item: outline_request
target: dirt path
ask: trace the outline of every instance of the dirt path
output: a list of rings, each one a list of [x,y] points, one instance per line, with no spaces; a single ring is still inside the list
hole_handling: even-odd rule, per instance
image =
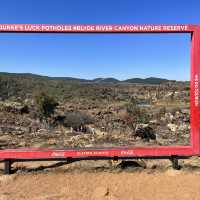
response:
[[[21,200],[25,199],[38,200],[111,200],[190,200],[200,200],[200,168],[194,165],[179,171],[174,170],[166,164],[166,168],[148,169],[129,171],[100,171],[96,170],[90,171],[74,171],[68,172],[61,170],[56,170],[37,172],[17,173],[9,176],[0,174],[0,200]]]
[[[147,200],[167,200],[171,199],[176,200],[200,199],[200,174],[190,174],[174,173],[174,171],[169,171],[166,173],[151,174],[143,173],[122,173],[116,174],[104,172],[96,173],[84,173],[76,174],[78,173],[68,174],[58,173],[30,175],[13,175],[9,177],[5,176],[1,176],[0,197],[1,200],[13,199],[18,200],[26,199],[39,200],[59,200],[63,199],[72,200],[124,200]]]

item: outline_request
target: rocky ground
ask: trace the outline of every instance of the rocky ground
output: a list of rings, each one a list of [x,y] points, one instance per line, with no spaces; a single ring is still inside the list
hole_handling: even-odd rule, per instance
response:
[[[22,75],[1,74],[0,79],[0,148],[40,147],[61,148],[111,147],[116,146],[141,146],[188,145],[190,134],[190,100],[189,82],[168,81],[158,84],[140,84],[120,82],[95,82],[89,83],[87,82],[73,81],[39,77],[30,75]],[[55,105],[53,112],[47,116],[45,113],[52,111],[51,105]],[[45,90],[38,93],[39,86]],[[44,105],[49,108],[44,112]]]
[[[101,113],[96,113],[95,109],[88,111],[93,113],[92,117],[96,119],[96,124],[86,125],[86,131],[77,130],[75,131],[67,127],[59,125],[53,127],[49,127],[42,123],[37,119],[33,118],[30,113],[25,113],[23,114],[4,111],[0,112],[0,148],[32,147],[74,147],[72,148],[81,147],[103,147],[118,146],[137,145],[135,146],[144,145],[172,145],[176,144],[185,145],[189,144],[189,132],[190,128],[189,123],[189,110],[183,109],[172,114],[171,112],[167,112],[159,119],[153,119],[148,122],[150,123],[138,123],[134,131],[127,127],[122,118],[113,111],[107,110],[101,110]]]

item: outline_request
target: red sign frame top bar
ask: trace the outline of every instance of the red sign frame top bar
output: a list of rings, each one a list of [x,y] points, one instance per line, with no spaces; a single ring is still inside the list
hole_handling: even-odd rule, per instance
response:
[[[112,25],[107,25],[79,24],[80,25],[74,24],[53,24],[55,25],[47,24],[0,24],[0,32],[15,32],[34,33],[38,33],[36,32],[43,33],[178,33],[183,32],[188,33],[193,32],[197,27],[198,29],[198,25],[142,25],[128,24],[124,24],[118,25],[120,24]]]
[[[0,24],[0,33],[190,33],[192,37],[191,43],[191,58],[190,91],[190,124],[191,128],[190,133],[190,146],[169,146],[135,147],[130,146],[126,147],[107,148],[99,149],[95,148],[91,149],[61,149],[39,148],[26,148],[10,149],[0,150],[0,159],[47,159],[70,158],[80,158],[105,157],[109,158],[118,157],[122,158],[125,157],[151,157],[174,156],[187,156],[200,155],[200,100],[199,96],[200,76],[200,25],[187,25],[183,24],[171,25],[138,25],[132,24],[112,25],[74,24],[56,24],[52,25],[44,24]]]

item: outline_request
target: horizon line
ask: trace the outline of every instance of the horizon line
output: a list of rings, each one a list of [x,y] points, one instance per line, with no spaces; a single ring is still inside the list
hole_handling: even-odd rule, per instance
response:
[[[186,82],[190,81],[190,79],[188,80],[169,79],[169,78],[153,76],[143,77],[134,76],[130,78],[130,76],[128,79],[128,77],[124,79],[119,79],[113,76],[99,77],[101,76],[97,77],[94,77],[90,79],[85,77],[86,78],[75,76],[54,76],[46,74],[35,73],[29,72],[12,72],[0,71],[0,73],[14,74],[21,75],[29,74],[32,75],[41,76],[51,78],[67,78],[80,79],[91,81],[97,79],[110,79],[108,78],[116,79],[118,81],[123,81],[121,82],[131,79],[144,79],[142,80],[150,78],[165,79],[169,81],[175,81]]]

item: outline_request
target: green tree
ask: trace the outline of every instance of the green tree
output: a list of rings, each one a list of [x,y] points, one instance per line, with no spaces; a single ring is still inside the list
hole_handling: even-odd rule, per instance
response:
[[[40,118],[42,119],[46,119],[50,117],[51,117],[52,113],[53,115],[55,111],[55,107],[56,108],[58,104],[54,98],[49,96],[44,92],[40,92],[40,93],[35,95],[34,100],[35,98],[35,104]]]

